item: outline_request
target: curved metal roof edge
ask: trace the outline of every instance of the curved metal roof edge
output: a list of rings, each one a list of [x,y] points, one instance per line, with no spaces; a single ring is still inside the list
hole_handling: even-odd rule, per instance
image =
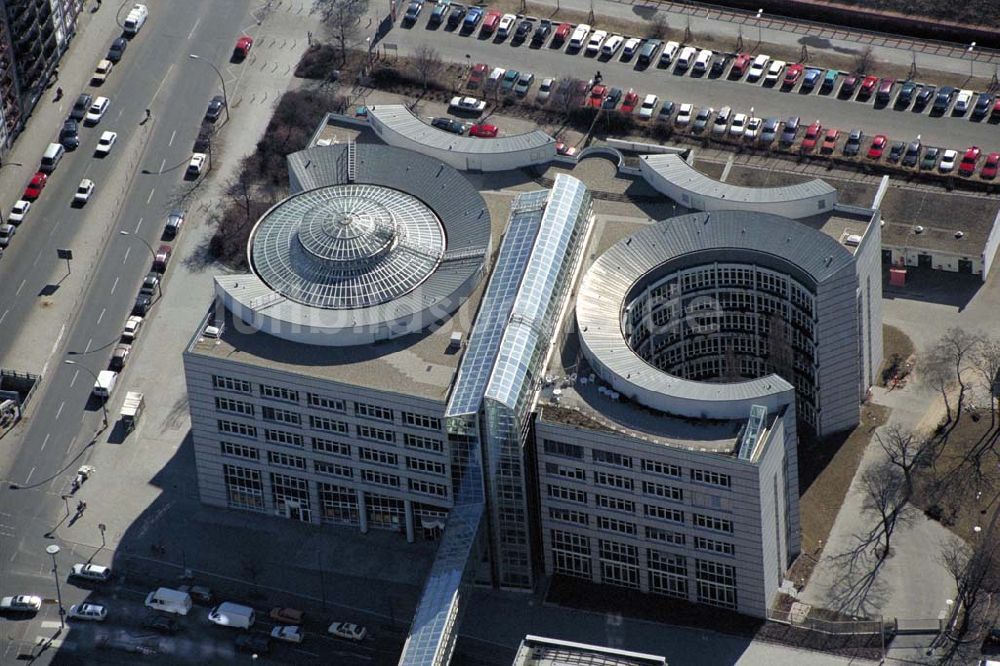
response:
[[[389,128],[418,143],[457,153],[482,154],[484,146],[488,146],[490,153],[516,152],[548,145],[556,142],[553,137],[538,129],[515,135],[505,135],[487,139],[453,134],[433,127],[424,122],[404,105],[383,105],[379,104],[368,108],[368,114]],[[431,142],[425,141],[428,137],[439,140]],[[474,150],[462,149],[474,147],[478,148]],[[413,123],[419,123],[419,127]]]

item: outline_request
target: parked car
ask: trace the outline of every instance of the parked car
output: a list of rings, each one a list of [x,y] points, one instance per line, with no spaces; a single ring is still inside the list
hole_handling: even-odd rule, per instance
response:
[[[752,55],[748,53],[741,53],[736,56],[729,74],[729,79],[737,79],[742,77],[746,72],[753,59]]]
[[[868,75],[862,80],[858,96],[859,99],[866,99],[874,93],[879,80],[877,76]]]
[[[450,9],[446,24],[448,28],[453,30],[459,27],[462,23],[466,15],[467,10],[465,6],[457,4],[453,4]]]
[[[997,175],[998,169],[1000,169],[1000,152],[989,153],[980,172],[981,177],[985,179],[994,179]]]
[[[462,22],[461,32],[467,34],[475,30],[481,19],[483,18],[484,12],[483,8],[476,6],[470,6],[466,12]]]
[[[270,610],[269,618],[276,622],[288,625],[299,625],[303,623],[305,616],[304,612],[299,609],[288,607],[275,607]]]
[[[40,195],[46,184],[48,179],[48,175],[40,171],[35,173],[29,182],[22,195],[22,199],[30,201],[36,200]]]
[[[137,337],[144,321],[143,316],[134,314],[129,316],[125,324],[121,338],[127,340],[135,340]]]
[[[644,98],[638,114],[640,119],[651,119],[658,103],[658,97],[654,94],[647,94]]]
[[[73,204],[80,206],[85,205],[89,200],[95,189],[95,184],[91,179],[84,178],[81,181],[73,197]]]
[[[106,80],[113,68],[113,63],[109,60],[105,58],[100,60],[91,78],[92,85],[101,85]]]
[[[486,107],[486,102],[473,97],[465,96],[456,96],[451,99],[449,107],[460,111],[477,113],[482,113]]]
[[[586,106],[597,108],[602,108],[606,94],[608,90],[606,86],[598,84],[593,86],[590,90],[590,94],[585,103]]]
[[[338,622],[333,622],[328,628],[328,633],[337,637],[355,641],[363,641],[367,634],[366,628],[352,623]]]
[[[848,74],[844,80],[840,90],[840,96],[845,97],[850,97],[856,92],[859,80],[859,75],[855,74]]]
[[[794,116],[786,119],[780,138],[780,143],[784,145],[788,146],[794,143],[800,124],[800,116]]]
[[[270,636],[276,640],[298,644],[302,642],[304,637],[304,632],[301,626],[292,626],[276,626],[272,628]]]
[[[483,19],[480,34],[483,36],[489,36],[494,33],[503,15],[502,12],[495,10],[490,10],[485,13]]]
[[[759,139],[761,143],[768,144],[772,143],[776,139],[780,123],[780,119],[776,117],[771,117],[764,120]],[[794,135],[792,140],[794,141]]]
[[[516,95],[522,97],[527,94],[534,80],[534,74],[526,72],[525,73],[521,73],[516,83],[514,84],[513,91]]]
[[[725,133],[731,118],[732,112],[731,107],[727,106],[723,106],[719,111],[713,123],[711,130],[711,134],[721,135]]]
[[[106,58],[113,63],[119,62],[123,56],[129,42],[124,38],[119,37],[113,41]]]
[[[608,35],[607,31],[601,30],[595,30],[590,36],[585,50],[588,55],[594,55],[598,53],[602,47]]]
[[[733,116],[729,129],[730,136],[738,138],[742,137],[749,117],[743,113],[738,113]]]
[[[904,108],[910,104],[918,90],[919,85],[912,81],[905,81],[901,86],[900,91],[896,99],[895,105],[899,108]]]
[[[67,119],[64,123],[59,136],[59,141],[62,146],[68,150],[74,149],[78,147],[80,142],[79,136],[78,121],[71,119]]]
[[[249,54],[252,48],[254,41],[252,37],[245,35],[238,38],[234,48],[233,55],[233,60],[241,60],[246,58]]]
[[[818,141],[823,128],[820,122],[816,121],[807,127],[801,146],[802,151],[810,151],[814,150]]]
[[[624,97],[621,108],[621,112],[629,114],[633,113],[635,108],[640,98],[633,88],[628,90]]]
[[[851,157],[856,156],[859,154],[864,135],[862,130],[857,128],[851,130],[845,143],[843,151],[843,155]]]
[[[947,110],[956,94],[957,90],[949,86],[944,86],[939,89],[935,98],[932,110],[937,113],[943,113]]]
[[[154,260],[152,265],[153,269],[160,273],[164,273],[166,269],[172,254],[172,247],[167,244],[161,244],[157,249],[154,256]]]
[[[490,70],[490,66],[485,63],[477,63],[472,68],[466,85],[470,88],[479,88],[482,84],[484,79],[488,74]]]
[[[812,90],[821,79],[824,70],[816,68],[807,68],[804,73],[801,90],[805,91]]]
[[[142,625],[143,627],[165,635],[173,635],[177,633],[179,627],[179,623],[174,617],[157,613],[150,613],[144,619]]]
[[[668,122],[673,114],[675,107],[674,102],[668,100],[663,102],[657,115],[658,121]]]
[[[886,135],[881,135],[881,134],[874,137],[867,153],[868,158],[876,160],[881,158],[888,141]]]
[[[431,124],[433,127],[452,133],[459,135],[464,134],[466,127],[464,123],[448,117],[438,117],[432,119]]]
[[[210,101],[206,110],[205,119],[211,122],[216,122],[227,105],[225,99],[222,95],[215,95]]]
[[[520,72],[516,70],[510,69],[505,72],[505,73],[500,82],[500,87],[503,92],[512,92],[514,87],[520,76]]]
[[[17,595],[15,596],[8,596],[0,598],[0,612],[9,612],[34,613],[40,610],[42,602],[41,598],[37,596],[27,595]]]
[[[970,146],[965,152],[959,166],[959,174],[966,176],[970,176],[974,174],[977,161],[982,151],[976,146]]]
[[[699,110],[694,119],[692,130],[699,133],[705,130],[712,115],[714,109],[706,107]]]
[[[785,61],[775,60],[770,65],[765,76],[765,85],[775,85],[781,76],[786,64]]]
[[[87,93],[81,93],[71,109],[69,116],[70,119],[78,121],[82,121],[86,114],[92,103],[92,96]]]
[[[201,174],[207,161],[207,154],[197,152],[192,154],[185,173],[189,176],[197,177]]]
[[[784,89],[789,89],[793,88],[803,74],[804,70],[803,65],[797,63],[788,66],[782,84]]]
[[[135,300],[131,312],[133,316],[144,317],[149,311],[152,305],[152,300],[150,296],[146,294],[138,294]]]
[[[10,243],[17,230],[16,226],[9,224],[0,224],[0,248],[6,248]]]
[[[883,104],[888,104],[891,100],[892,92],[895,84],[895,80],[890,78],[884,78],[880,81],[876,95],[876,101]]]
[[[759,136],[762,124],[762,119],[755,117],[750,117],[747,122],[744,132],[744,139],[749,142],[756,141]]]
[[[931,100],[936,98],[936,88],[932,85],[925,85],[918,89],[915,99],[915,108],[924,108]]]
[[[953,149],[945,149],[942,153],[938,168],[941,173],[948,173],[954,170],[955,167],[958,160],[958,152]]]
[[[105,131],[102,134],[95,148],[95,154],[100,157],[107,156],[111,151],[117,139],[117,133],[113,131]]]
[[[675,120],[675,124],[679,126],[684,126],[691,123],[694,108],[692,104],[682,103],[679,108]]]
[[[185,218],[185,211],[179,208],[175,208],[168,213],[164,231],[164,235],[169,238],[175,237],[179,232],[183,225]]]
[[[565,22],[558,25],[554,32],[551,45],[554,46],[559,46],[568,39],[573,30],[573,25]]]
[[[430,17],[428,23],[429,26],[435,26],[442,23],[449,9],[452,0],[438,0],[433,9]]]
[[[838,70],[831,69],[826,71],[825,75],[824,75],[820,90],[821,93],[828,93],[833,91],[840,73]]]
[[[622,52],[622,59],[627,61],[633,57],[643,44],[643,39],[636,37],[631,37],[626,39],[623,45]]]
[[[751,83],[759,80],[764,74],[770,60],[770,57],[764,54],[759,54],[754,58],[749,67],[746,80]]]
[[[536,101],[544,104],[551,96],[552,90],[555,80],[550,77],[542,79],[537,93],[536,94]]]
[[[267,654],[270,652],[270,637],[257,634],[241,634],[235,639],[234,643],[237,651],[242,653]]]
[[[888,158],[889,161],[894,163],[900,161],[906,147],[906,145],[902,142],[894,142],[890,148],[890,152]]]
[[[977,95],[972,112],[972,118],[982,118],[988,113],[993,105],[994,100],[992,95],[986,92],[982,92]]]
[[[23,199],[20,199],[14,203],[7,218],[7,223],[17,226],[22,222],[30,209],[31,205],[31,202]]]
[[[731,57],[723,53],[718,53],[713,57],[710,71],[711,75],[717,77],[722,76],[729,63]]]
[[[106,620],[108,612],[107,607],[101,604],[87,602],[79,604],[72,605],[68,612],[68,617],[72,619],[102,622]]]
[[[109,363],[109,369],[118,372],[122,372],[131,354],[132,344],[121,342],[116,345]]]
[[[496,31],[496,37],[500,39],[504,39],[509,35],[512,28],[513,28],[517,18],[515,14],[509,13],[502,16],[498,24]]]
[[[536,47],[542,46],[552,31],[553,27],[551,21],[544,19],[539,22],[538,28],[535,30],[531,40],[531,44]]]
[[[902,164],[904,167],[909,166],[916,166],[921,152],[921,143],[919,139],[916,139],[908,144],[902,158]]]
[[[832,128],[826,131],[821,147],[821,152],[826,153],[832,153],[836,146],[839,136],[839,130]]]
[[[601,54],[606,57],[612,57],[622,45],[625,39],[623,36],[615,34],[607,38],[601,48]]]
[[[518,23],[514,33],[513,41],[520,42],[525,40],[532,32],[534,28],[534,22],[530,19],[524,19]]]
[[[483,123],[485,124],[477,124],[472,126],[469,131],[469,136],[481,138],[495,138],[498,134],[498,127],[495,125]]]
[[[600,104],[600,108],[607,110],[611,110],[615,109],[623,96],[623,92],[620,88],[612,87],[603,95],[603,98]]]
[[[160,287],[160,274],[154,271],[150,271],[146,275],[140,288],[140,293],[152,297]]]
[[[90,125],[95,125],[102,119],[110,104],[109,98],[100,96],[93,101],[84,118],[84,123]]]
[[[928,147],[924,153],[924,155],[920,163],[920,170],[932,170],[936,165],[941,152],[940,148],[934,147]]]

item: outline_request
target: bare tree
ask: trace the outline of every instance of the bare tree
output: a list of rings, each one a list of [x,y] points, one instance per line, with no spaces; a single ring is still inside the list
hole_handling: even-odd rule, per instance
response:
[[[980,377],[985,387],[989,397],[991,421],[991,427],[996,426],[997,404],[998,392],[1000,392],[1000,340],[983,337],[972,352],[970,363],[972,367]]]
[[[443,67],[443,63],[440,54],[434,47],[427,44],[420,44],[415,50],[411,60],[411,65],[420,79],[422,84],[423,90],[427,90],[429,81],[435,79],[440,73]]]
[[[956,607],[954,612],[962,612],[961,621],[956,632],[959,638],[968,631],[969,621],[985,593],[996,591],[1000,582],[997,571],[1000,566],[1000,542],[987,534],[980,532],[974,544],[970,545],[953,535],[944,543],[940,557],[941,563],[953,578],[955,582],[960,609]]]
[[[862,509],[865,513],[875,515],[877,523],[864,540],[867,546],[875,546],[879,561],[885,560],[890,551],[892,534],[906,513],[908,496],[905,479],[900,469],[888,462],[882,462],[868,467],[862,474],[861,479],[864,495],[862,502]]]
[[[318,14],[324,27],[330,35],[340,59],[341,67],[346,61],[346,55],[351,46],[359,37],[362,30],[360,21],[367,11],[370,0],[314,0],[313,12]]]
[[[981,343],[982,336],[973,334],[959,327],[952,327],[936,342],[932,349],[932,355],[941,361],[951,366],[952,379],[958,383],[959,391],[957,410],[961,410],[965,392],[967,387],[963,378],[963,372],[969,369],[975,352]]]
[[[924,437],[897,424],[893,424],[882,433],[876,433],[876,438],[887,457],[889,463],[895,466],[902,472],[905,484],[905,490],[907,497],[912,496],[913,490],[913,471],[916,467],[928,464],[933,450],[933,444],[930,438]]]
[[[568,119],[571,113],[582,106],[586,96],[586,87],[580,79],[565,76],[560,78],[554,83],[549,102],[549,106]]]
[[[666,13],[657,11],[649,23],[646,36],[653,39],[666,39],[668,32],[668,23]]]
[[[867,73],[873,62],[873,47],[868,44],[856,57],[856,71],[859,73]]]
[[[932,349],[927,355],[922,364],[924,378],[941,394],[946,410],[946,422],[951,423],[953,419],[952,409],[948,392],[952,378],[952,372],[948,359],[937,353]]]

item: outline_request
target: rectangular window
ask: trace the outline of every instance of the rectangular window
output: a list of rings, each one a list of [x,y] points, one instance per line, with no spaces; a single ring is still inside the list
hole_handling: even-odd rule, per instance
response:
[[[592,565],[590,555],[590,545],[588,537],[558,530],[552,530],[551,535],[554,572],[587,579],[591,578]]]
[[[365,425],[357,425],[357,436],[360,438],[375,441],[393,443],[395,442],[395,432],[388,430],[380,429]]]
[[[730,556],[734,556],[734,548],[733,544],[698,536],[694,537],[694,545],[695,549]]]
[[[328,418],[311,415],[309,417],[310,427],[313,429],[337,433],[346,434],[350,431],[346,422]]]
[[[686,538],[683,533],[647,526],[645,529],[645,535],[647,539],[678,546],[684,546],[686,542]]]
[[[635,513],[635,503],[631,501],[619,498],[597,494],[595,497],[595,504],[596,506],[622,512]]]
[[[691,469],[690,472],[691,481],[725,488],[731,488],[731,476],[713,471],[697,469]]]
[[[448,494],[446,485],[433,483],[418,479],[408,479],[409,489],[414,492],[441,497],[447,497]]]
[[[697,513],[692,513],[692,521],[695,526],[706,529],[718,532],[733,533],[733,522],[729,520]]]
[[[306,459],[300,456],[296,456],[281,452],[272,451],[268,451],[268,463],[271,465],[306,470]]]
[[[621,454],[597,449],[592,449],[592,456],[593,462],[632,469],[632,458]]]
[[[299,414],[289,410],[267,406],[261,407],[262,418],[266,421],[282,423],[298,426],[301,425],[301,418]]]
[[[633,588],[639,588],[638,550],[636,546],[600,539],[599,544],[599,553],[602,582],[609,584]]]
[[[259,450],[255,447],[253,447],[242,444],[224,441],[220,441],[222,456],[241,458],[255,461],[259,460]]]
[[[599,471],[594,472],[594,482],[599,485],[633,491],[633,483],[632,479],[618,475]]]
[[[583,469],[563,466],[556,463],[546,462],[546,474],[577,480],[585,480],[585,472]]]
[[[647,548],[647,561],[650,592],[686,599],[688,595],[688,586],[686,558],[682,556]]]
[[[697,598],[699,602],[717,606],[735,609],[737,605],[737,601],[735,577],[735,568],[728,565],[696,559]]]
[[[224,479],[227,495],[227,505],[232,508],[260,511],[264,510],[263,488],[261,472],[258,470],[230,465],[223,465]]]
[[[443,453],[444,447],[443,442],[437,439],[404,433],[404,445],[410,448],[437,453]]]
[[[635,535],[637,532],[636,525],[633,523],[597,515],[596,520],[597,527],[602,530],[616,532],[629,535]]]
[[[320,461],[313,461],[313,468],[316,473],[345,478],[353,478],[353,470],[350,466]]]
[[[357,494],[353,489],[320,482],[317,484],[321,511],[321,518],[323,522],[328,523],[355,525],[359,524],[359,516]]]
[[[684,515],[682,511],[678,509],[654,505],[644,504],[644,515],[649,518],[682,524],[684,523]]]
[[[265,439],[267,442],[301,448],[304,446],[304,438],[300,433],[296,433],[274,429],[265,429]]]
[[[390,422],[394,420],[393,410],[374,405],[365,403],[355,403],[355,415],[360,417],[380,420]]]
[[[255,426],[232,421],[218,420],[217,423],[219,431],[225,433],[233,434],[256,439],[257,437],[257,431]]]
[[[315,452],[333,455],[347,457],[351,457],[351,446],[348,444],[323,438],[311,437],[312,447]]]
[[[261,397],[298,403],[299,399],[298,391],[276,386],[262,384],[259,386]]]
[[[681,478],[682,474],[679,466],[658,461],[642,459],[642,469],[646,472],[658,474],[675,478]]]
[[[673,486],[647,481],[643,481],[642,485],[644,494],[663,498],[669,500],[679,502],[683,502],[683,493],[682,489]]]
[[[544,450],[547,454],[583,460],[584,456],[584,451],[583,447],[577,445],[546,439],[543,443]]]
[[[341,412],[345,412],[345,403],[343,400],[322,395],[313,393],[307,393],[308,404],[312,407],[333,411]]]
[[[254,415],[254,406],[250,403],[225,397],[215,396],[215,407],[217,411],[228,412],[253,417]]]
[[[358,447],[359,460],[377,464],[391,466],[395,467],[398,466],[398,456],[395,454],[368,448]]]
[[[732,511],[732,499],[729,497],[723,497],[716,495],[702,492],[692,491],[690,495],[692,506],[723,511]]]
[[[406,456],[406,465],[409,470],[444,476],[445,472],[445,465],[440,462]]]
[[[549,511],[550,518],[557,521],[582,525],[586,526],[589,522],[589,516],[584,512],[550,506]]]
[[[547,487],[547,492],[549,497],[561,500],[583,504],[587,504],[587,496],[586,492],[572,488],[549,484]]]
[[[373,470],[362,470],[362,479],[367,482],[388,487],[397,488],[400,486],[400,481],[398,476],[375,471]]]
[[[252,385],[249,381],[217,375],[212,375],[213,388],[248,394],[252,393]]]
[[[426,415],[409,412],[402,412],[403,421],[405,425],[420,428],[439,431],[441,430],[441,423],[439,418],[433,417]]]

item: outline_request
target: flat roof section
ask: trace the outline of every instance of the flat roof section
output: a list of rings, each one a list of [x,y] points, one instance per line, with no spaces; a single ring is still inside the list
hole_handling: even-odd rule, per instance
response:
[[[882,229],[882,242],[884,246],[919,248],[946,252],[957,256],[980,257],[983,253],[1000,205],[996,197],[988,197],[909,189],[904,187],[889,187],[882,201],[881,208],[884,225]],[[918,225],[924,228],[920,233],[915,232]]]
[[[512,666],[667,666],[666,657],[612,648],[528,635],[522,640]]]

